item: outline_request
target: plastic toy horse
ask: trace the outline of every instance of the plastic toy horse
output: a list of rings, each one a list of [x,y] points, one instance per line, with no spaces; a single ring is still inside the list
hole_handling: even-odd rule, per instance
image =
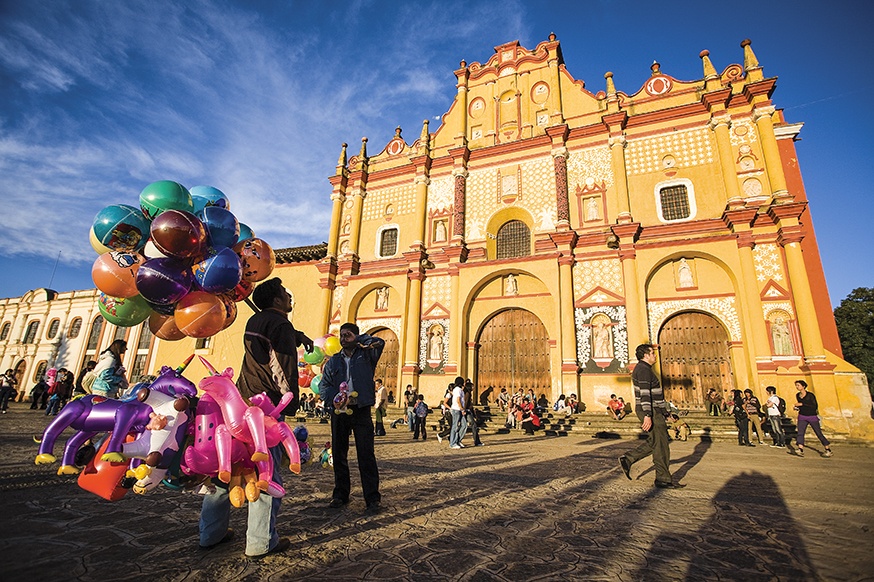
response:
[[[77,475],[81,471],[75,464],[76,452],[85,442],[101,432],[111,432],[102,460],[117,462],[135,456],[146,459],[147,466],[157,467],[165,457],[172,457],[166,452],[178,449],[187,430],[189,398],[196,395],[196,387],[180,374],[191,360],[191,356],[184,364],[175,370],[165,366],[161,374],[149,387],[138,390],[135,400],[125,401],[110,399],[95,394],[69,402],[45,430],[40,444],[39,453],[35,460],[35,464],[50,464],[57,460],[53,453],[54,444],[63,431],[69,427],[77,431],[66,443],[58,475]],[[124,440],[129,433],[141,434],[136,441],[125,446]],[[159,416],[164,417],[159,423],[164,423],[162,428],[154,420]],[[148,471],[141,471],[141,477],[147,476]],[[154,430],[146,430],[150,423]]]
[[[349,391],[347,382],[343,381],[339,386],[339,391],[333,400],[333,405],[335,414],[345,414],[349,415],[353,414],[353,410],[348,406],[356,405],[358,393],[355,391]]]
[[[300,455],[297,441],[290,427],[284,422],[277,420],[280,412],[294,396],[290,393],[285,394],[278,406],[273,407],[269,400],[260,402],[262,406],[246,404],[232,380],[233,370],[229,367],[220,375],[207,360],[200,356],[201,361],[213,375],[205,378],[199,383],[199,388],[213,398],[221,411],[224,422],[233,437],[244,442],[251,453],[250,460],[256,464],[259,476],[257,486],[263,491],[268,491],[273,471],[272,459],[268,451],[270,447],[282,443],[290,459],[289,469],[294,473],[300,473]]]

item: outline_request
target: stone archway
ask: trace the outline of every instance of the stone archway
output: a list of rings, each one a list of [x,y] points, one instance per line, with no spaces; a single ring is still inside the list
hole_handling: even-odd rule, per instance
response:
[[[26,361],[22,358],[14,368],[14,376],[17,382],[17,387],[18,393],[16,397],[16,401],[19,402],[25,401],[27,396],[28,390],[26,386],[27,382],[26,375],[27,365]]]
[[[735,388],[730,359],[728,333],[718,320],[709,314],[698,312],[683,312],[666,319],[658,335],[660,370],[666,401],[670,401],[680,408],[689,409],[705,409],[704,396],[711,387],[722,393]]]
[[[494,386],[496,395],[503,388],[507,388],[509,393],[522,388],[526,393],[529,388],[538,396],[543,393],[551,396],[550,348],[548,333],[542,322],[532,313],[523,309],[514,308],[497,313],[484,325],[477,341],[478,347],[476,384],[480,393],[489,386]]]

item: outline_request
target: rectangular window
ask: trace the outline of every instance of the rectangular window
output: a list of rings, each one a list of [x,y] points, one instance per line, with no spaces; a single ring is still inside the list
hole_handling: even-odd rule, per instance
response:
[[[389,229],[382,230],[380,245],[380,257],[390,257],[396,254],[398,246],[398,229],[394,228]]]
[[[668,221],[688,219],[691,215],[688,193],[685,185],[677,185],[660,189],[660,200],[663,220]]]
[[[138,377],[146,373],[146,365],[148,354],[139,354],[135,357],[129,376],[131,383],[135,383],[138,381]]]
[[[212,337],[205,338],[199,338],[196,340],[195,347],[196,350],[209,349],[211,343]]]

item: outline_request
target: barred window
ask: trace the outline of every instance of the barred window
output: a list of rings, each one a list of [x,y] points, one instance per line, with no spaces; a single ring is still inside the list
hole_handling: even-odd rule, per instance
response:
[[[82,322],[82,318],[77,316],[72,322],[68,334],[68,338],[77,338],[81,330]]]
[[[125,340],[128,332],[128,328],[124,327],[117,326],[114,333],[113,341],[121,339],[121,340]]]
[[[144,323],[142,327],[137,347],[137,350],[148,350],[150,346],[153,335],[149,327],[148,323]]]
[[[35,369],[33,380],[34,382],[38,382],[42,377],[45,373],[47,368],[47,360],[43,360],[38,363]]]
[[[35,343],[36,338],[39,326],[40,321],[33,321],[28,325],[23,342],[23,343],[28,344]]]
[[[198,338],[195,343],[195,350],[209,349],[211,345],[212,337],[205,338]]]
[[[131,382],[135,383],[139,381],[139,376],[143,375],[145,374],[146,364],[148,356],[147,354],[138,354],[135,358],[131,369],[129,377]]]
[[[104,319],[102,316],[97,316],[93,322],[87,344],[86,350],[91,351],[96,350],[103,329]]]
[[[687,188],[683,185],[661,188],[660,195],[662,214],[663,219],[667,221],[687,219],[691,216]]]
[[[50,324],[47,334],[47,339],[53,339],[57,334],[59,327],[60,323],[60,319],[53,319]]]
[[[498,231],[496,238],[496,258],[499,259],[529,256],[531,253],[531,240],[530,231],[527,225],[523,222],[519,220],[511,220],[503,225]]]
[[[6,340],[9,334],[11,327],[11,323],[7,322],[3,324],[2,329],[0,329],[0,341]]]
[[[389,257],[393,256],[397,253],[398,243],[398,228],[389,228],[382,231],[380,239],[380,246],[379,251],[380,257]]]

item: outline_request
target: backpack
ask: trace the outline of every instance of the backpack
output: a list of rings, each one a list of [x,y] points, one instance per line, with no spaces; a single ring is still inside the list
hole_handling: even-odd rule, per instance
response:
[[[786,410],[786,402],[783,398],[779,397],[778,396],[779,400],[778,409],[780,413],[781,416],[785,416]]]
[[[417,417],[423,418],[427,416],[428,412],[428,407],[424,401],[419,401],[414,408],[414,412]]]

